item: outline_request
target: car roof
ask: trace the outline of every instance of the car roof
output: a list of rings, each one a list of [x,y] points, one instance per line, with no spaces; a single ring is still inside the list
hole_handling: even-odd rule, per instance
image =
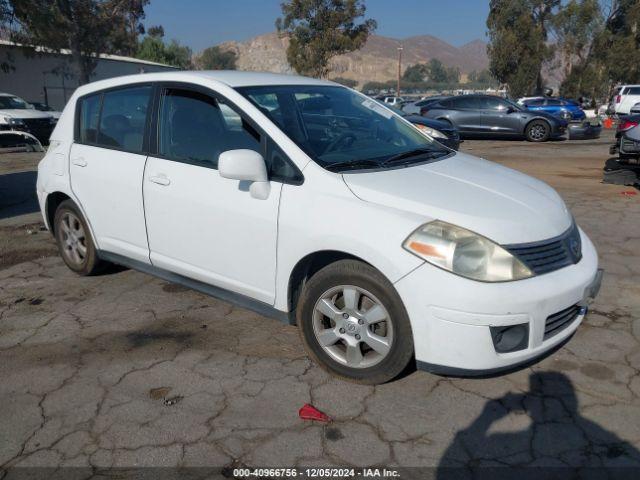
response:
[[[155,72],[115,77],[90,83],[82,86],[78,90],[80,94],[89,93],[103,89],[122,86],[134,83],[155,82],[186,82],[206,79],[221,83],[233,88],[249,86],[290,85],[317,85],[338,86],[339,84],[333,82],[295,75],[291,75],[262,72],[221,71],[185,71]]]

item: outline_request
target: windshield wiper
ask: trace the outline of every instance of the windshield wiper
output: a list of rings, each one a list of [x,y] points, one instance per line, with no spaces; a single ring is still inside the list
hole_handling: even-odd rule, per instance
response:
[[[337,171],[350,170],[372,168],[378,168],[383,165],[378,161],[367,159],[357,160],[336,162],[325,166],[326,170],[337,172]]]
[[[410,158],[417,157],[423,157],[426,155],[427,158],[435,158],[438,156],[446,154],[447,152],[443,150],[436,150],[432,148],[418,148],[397,154],[390,157],[381,163],[382,166],[387,166]]]

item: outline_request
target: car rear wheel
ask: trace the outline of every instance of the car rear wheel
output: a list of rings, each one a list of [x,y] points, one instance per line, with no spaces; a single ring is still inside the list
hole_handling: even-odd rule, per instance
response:
[[[534,120],[527,126],[525,134],[528,141],[535,142],[543,142],[549,139],[551,129],[549,124],[542,120]]]
[[[405,369],[413,356],[413,341],[408,316],[400,298],[390,282],[379,272],[365,263],[352,260],[342,260],[320,270],[306,283],[299,301],[296,316],[303,342],[309,354],[316,363],[333,374],[347,380],[365,384],[379,384],[393,379]]]
[[[54,219],[54,232],[59,251],[66,265],[73,271],[84,276],[96,274],[106,265],[98,258],[96,249],[87,224],[77,206],[70,200],[65,200],[57,208]]]

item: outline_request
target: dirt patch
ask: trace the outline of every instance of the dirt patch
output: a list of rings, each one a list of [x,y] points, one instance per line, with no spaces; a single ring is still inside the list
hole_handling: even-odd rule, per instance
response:
[[[181,285],[172,283],[166,283],[162,288],[163,291],[169,293],[179,293],[189,291],[190,289]]]
[[[54,240],[47,230],[42,230],[43,224],[39,222],[16,226],[6,226],[0,227],[0,270],[4,269],[23,262],[54,256],[58,254],[56,245]]]
[[[159,400],[165,398],[170,392],[171,391],[171,387],[157,387],[159,388],[154,388],[149,391],[149,397],[154,400]]]

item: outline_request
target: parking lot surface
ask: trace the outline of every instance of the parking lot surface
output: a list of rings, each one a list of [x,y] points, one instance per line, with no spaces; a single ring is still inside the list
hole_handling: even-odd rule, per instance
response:
[[[535,144],[518,141],[466,141],[460,149],[536,176],[556,187],[596,246],[605,275],[600,295],[573,339],[556,353],[533,366],[506,375],[480,379],[446,378],[418,371],[379,387],[360,386],[333,379],[306,358],[296,329],[220,301],[134,271],[117,269],[93,278],[79,278],[65,267],[48,232],[41,230],[32,190],[38,154],[6,154],[0,159],[0,467],[19,466],[258,466],[369,465],[439,467],[464,465],[605,466],[640,466],[640,197],[633,188],[601,184],[602,167],[608,156],[608,138],[591,141],[563,141]],[[335,419],[327,425],[300,420],[297,409],[309,402]]]

